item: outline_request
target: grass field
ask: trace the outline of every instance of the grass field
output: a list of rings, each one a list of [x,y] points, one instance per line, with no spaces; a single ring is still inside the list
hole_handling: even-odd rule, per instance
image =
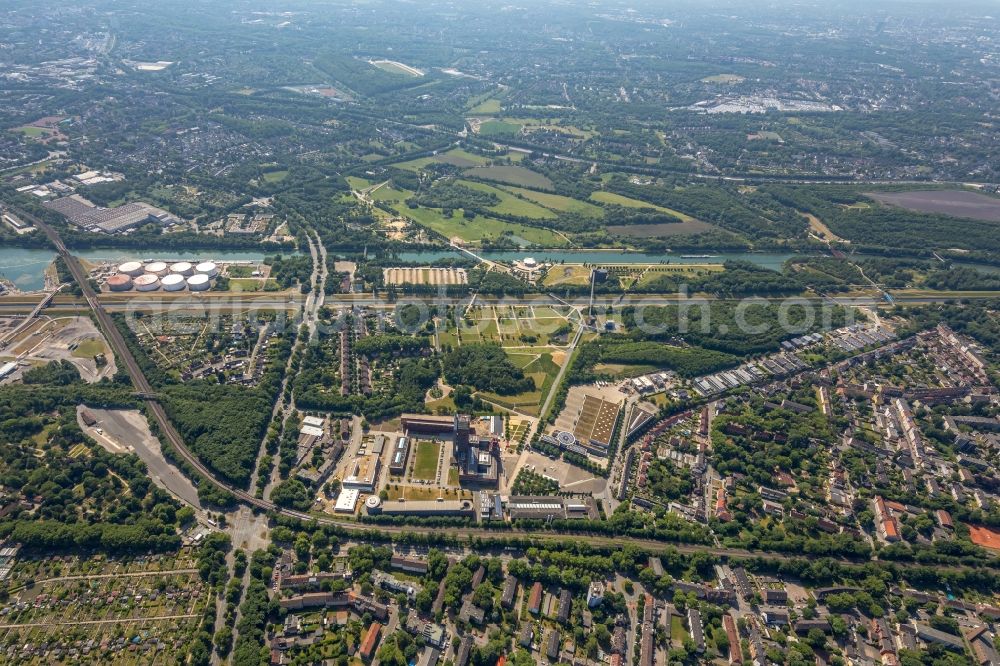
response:
[[[376,201],[397,202],[402,201],[409,197],[412,193],[406,190],[401,190],[395,189],[388,184],[385,184],[368,194],[372,199]],[[351,176],[346,179],[352,189],[360,191],[368,188],[373,185],[372,181],[365,179]]]
[[[432,230],[449,239],[457,237],[466,242],[474,243],[491,238],[497,238],[505,232],[509,232],[522,241],[524,245],[540,245],[548,247],[561,247],[567,244],[566,239],[552,231],[504,221],[479,215],[471,220],[465,219],[461,212],[456,212],[454,217],[446,218],[440,210],[427,208],[410,209],[400,202],[392,206],[395,211],[401,215],[411,218],[419,224]]]
[[[488,158],[458,148],[439,154],[399,163],[392,165],[398,168],[413,171],[418,171],[433,163],[445,164],[461,168],[469,168],[488,164]]]
[[[696,221],[692,217],[678,211],[639,200],[610,192],[603,191],[593,192],[590,198],[595,201],[627,207],[636,208],[649,208],[666,214],[671,215],[684,222]]]
[[[508,122],[500,120],[489,120],[480,124],[479,131],[479,135],[485,137],[510,136],[520,134],[522,126],[520,124]]]
[[[519,166],[490,166],[467,170],[464,175],[507,184],[540,189],[553,189],[553,184],[546,176]]]
[[[603,217],[605,213],[603,209],[597,205],[560,195],[542,192],[511,186],[505,186],[500,188],[525,198],[549,209],[560,212],[565,212],[588,217],[599,218]]]
[[[676,264],[672,265],[655,265],[646,267],[638,279],[637,286],[644,286],[652,282],[665,275],[689,277],[695,277],[704,275],[710,272],[719,272],[725,270],[723,266],[718,264]]]
[[[433,440],[423,440],[417,442],[415,451],[412,478],[422,480],[434,480],[436,477],[438,464],[441,448],[441,443]]]
[[[533,389],[516,395],[506,396],[483,392],[476,395],[497,406],[531,416],[537,416],[541,405],[549,391],[561,365],[566,361],[565,336],[553,340],[553,333],[565,325],[567,320],[563,314],[551,306],[483,306],[474,308],[468,314],[468,319],[459,320],[457,328],[454,321],[440,323],[438,332],[441,344],[455,348],[460,345],[486,342],[500,345],[514,365],[522,369],[535,385]],[[427,405],[435,409],[437,403]]]
[[[515,410],[531,416],[537,416],[541,405],[551,388],[553,382],[559,370],[559,365],[554,362],[552,353],[544,352],[540,354],[512,352],[508,350],[508,355],[513,363],[522,369],[527,377],[531,378],[535,386],[534,390],[510,396],[502,396],[491,393],[485,393],[479,394],[485,399],[508,409]]]
[[[50,133],[50,131],[43,128],[28,125],[20,127],[12,129],[12,131],[18,132],[28,137],[37,138],[44,136]]]
[[[704,83],[731,84],[740,83],[744,81],[744,77],[732,74],[718,74],[712,76],[706,77],[700,80]]]
[[[687,630],[684,626],[683,621],[679,615],[673,615],[671,618],[671,642],[675,645],[683,645],[685,639],[689,637],[689,634]]]
[[[548,272],[543,280],[543,286],[549,287],[562,285],[583,286],[589,284],[591,271],[589,267],[577,264],[555,265]]]
[[[349,176],[345,178],[345,179],[350,187],[355,190],[361,190],[366,188],[371,185],[371,181],[367,179],[354,176]]]
[[[80,342],[76,349],[72,351],[72,356],[79,358],[93,358],[99,354],[105,354],[106,352],[104,344],[101,340],[93,339]]]
[[[268,183],[275,183],[280,182],[286,179],[289,173],[289,170],[279,170],[275,171],[267,172],[263,174],[263,180]]]
[[[473,495],[470,491],[452,488],[426,487],[415,487],[403,485],[395,485],[386,489],[388,494],[387,501],[396,501],[400,499],[414,501],[433,501],[440,497],[446,500],[461,499],[471,499]],[[456,473],[456,483],[451,485],[458,485]]]
[[[554,219],[557,215],[548,209],[531,202],[519,198],[501,188],[491,186],[486,184],[469,181],[459,180],[459,184],[481,191],[490,193],[500,198],[500,203],[489,208],[498,213],[536,219]]]
[[[267,279],[263,281],[258,278],[233,278],[229,280],[229,290],[235,292],[250,292],[273,291],[279,291],[279,286],[275,279]]]
[[[478,103],[469,110],[469,113],[473,115],[491,115],[500,113],[502,109],[501,100],[494,98],[488,98]]]

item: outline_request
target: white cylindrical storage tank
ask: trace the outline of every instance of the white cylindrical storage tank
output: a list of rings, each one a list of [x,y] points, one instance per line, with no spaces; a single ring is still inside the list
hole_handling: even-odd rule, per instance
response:
[[[197,274],[187,278],[187,286],[192,291],[203,291],[209,289],[210,285],[210,279],[207,275],[201,274]]]
[[[206,275],[209,277],[215,277],[220,272],[215,262],[207,261],[198,264],[195,268],[195,273]]]
[[[147,273],[134,279],[134,286],[137,291],[142,291],[146,292],[150,291],[154,291],[158,289],[160,285],[159,278],[153,274]]]
[[[184,289],[186,285],[185,279],[182,275],[176,274],[170,274],[162,279],[161,284],[165,291],[179,291]]]
[[[112,291],[126,291],[131,289],[133,285],[132,278],[128,275],[119,273],[110,277],[107,281],[107,287]]]
[[[141,263],[136,261],[130,261],[121,264],[118,268],[118,272],[132,277],[137,277],[143,273],[143,267]]]
[[[162,277],[167,274],[168,267],[163,261],[155,261],[146,265],[145,269],[147,273]]]
[[[170,271],[172,274],[176,274],[184,276],[190,276],[193,272],[193,268],[191,263],[185,261],[181,261],[174,264],[170,267]]]

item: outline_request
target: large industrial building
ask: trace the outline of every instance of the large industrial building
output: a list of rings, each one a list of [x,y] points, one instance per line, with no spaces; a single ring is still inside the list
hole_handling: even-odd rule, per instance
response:
[[[424,500],[388,501],[382,502],[376,495],[372,495],[365,503],[365,509],[369,515],[408,516],[429,517],[434,516],[475,517],[474,504],[471,500]]]
[[[454,464],[458,467],[460,484],[468,486],[496,487],[499,481],[499,443],[496,438],[482,439],[473,432],[469,415],[439,416],[416,414],[404,414],[401,418],[401,424],[409,437],[413,434],[453,440]]]
[[[154,206],[140,202],[129,203],[113,208],[98,206],[80,195],[75,194],[46,202],[44,206],[63,215],[73,224],[88,231],[112,234],[127,231],[146,223],[153,223],[165,226],[172,226],[181,222],[180,220],[168,212]]]
[[[567,498],[548,496],[510,496],[504,503],[511,520],[544,520],[542,521],[569,519],[598,519],[599,515],[596,505],[591,497],[579,497]]]
[[[358,457],[360,458],[354,461],[350,472],[342,481],[342,487],[346,489],[356,489],[362,492],[369,493],[373,492],[376,485],[381,462],[378,456],[370,454]]]
[[[389,466],[390,473],[399,477],[404,474],[409,451],[409,441],[407,437],[400,437],[397,441],[392,453]]]

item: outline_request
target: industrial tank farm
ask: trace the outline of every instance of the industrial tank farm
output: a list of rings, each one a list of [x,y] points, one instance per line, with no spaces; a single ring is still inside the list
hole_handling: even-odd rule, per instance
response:
[[[138,277],[133,281],[136,291],[146,292],[158,290],[160,286],[159,278],[155,274],[147,273]]]
[[[134,278],[142,275],[144,269],[142,263],[135,261],[129,261],[121,264],[118,268],[118,272],[120,273]]]
[[[146,265],[145,269],[147,273],[162,277],[166,275],[168,270],[167,264],[161,261],[155,261]]]
[[[160,290],[168,292],[187,291],[206,291],[211,289],[215,281],[222,273],[222,265],[209,260],[199,262],[179,260],[170,263],[158,260],[146,262],[131,260],[118,264],[106,265],[94,272],[94,277],[103,282],[105,291],[124,292],[151,292]]]
[[[106,283],[109,290],[117,292],[130,290],[133,286],[133,279],[128,275],[120,273],[110,277]]]
[[[185,278],[181,275],[176,273],[172,273],[162,279],[161,284],[163,289],[166,291],[172,292],[184,290],[186,286]]]
[[[210,289],[210,280],[207,274],[196,274],[187,278],[186,282],[189,290],[192,291],[204,291]]]
[[[207,261],[198,264],[195,268],[195,272],[198,274],[205,275],[211,278],[216,277],[219,273],[219,269],[215,262]]]

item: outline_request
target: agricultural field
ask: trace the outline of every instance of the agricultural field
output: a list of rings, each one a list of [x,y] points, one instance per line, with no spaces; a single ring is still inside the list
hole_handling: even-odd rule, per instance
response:
[[[1000,222],[1000,198],[963,190],[926,190],[922,191],[867,193],[868,197],[882,203],[921,213],[934,213],[956,217],[973,219],[992,222]]]
[[[507,184],[532,188],[549,190],[553,189],[553,184],[548,177],[526,168],[518,166],[489,166],[470,169],[466,171],[464,175]]]

